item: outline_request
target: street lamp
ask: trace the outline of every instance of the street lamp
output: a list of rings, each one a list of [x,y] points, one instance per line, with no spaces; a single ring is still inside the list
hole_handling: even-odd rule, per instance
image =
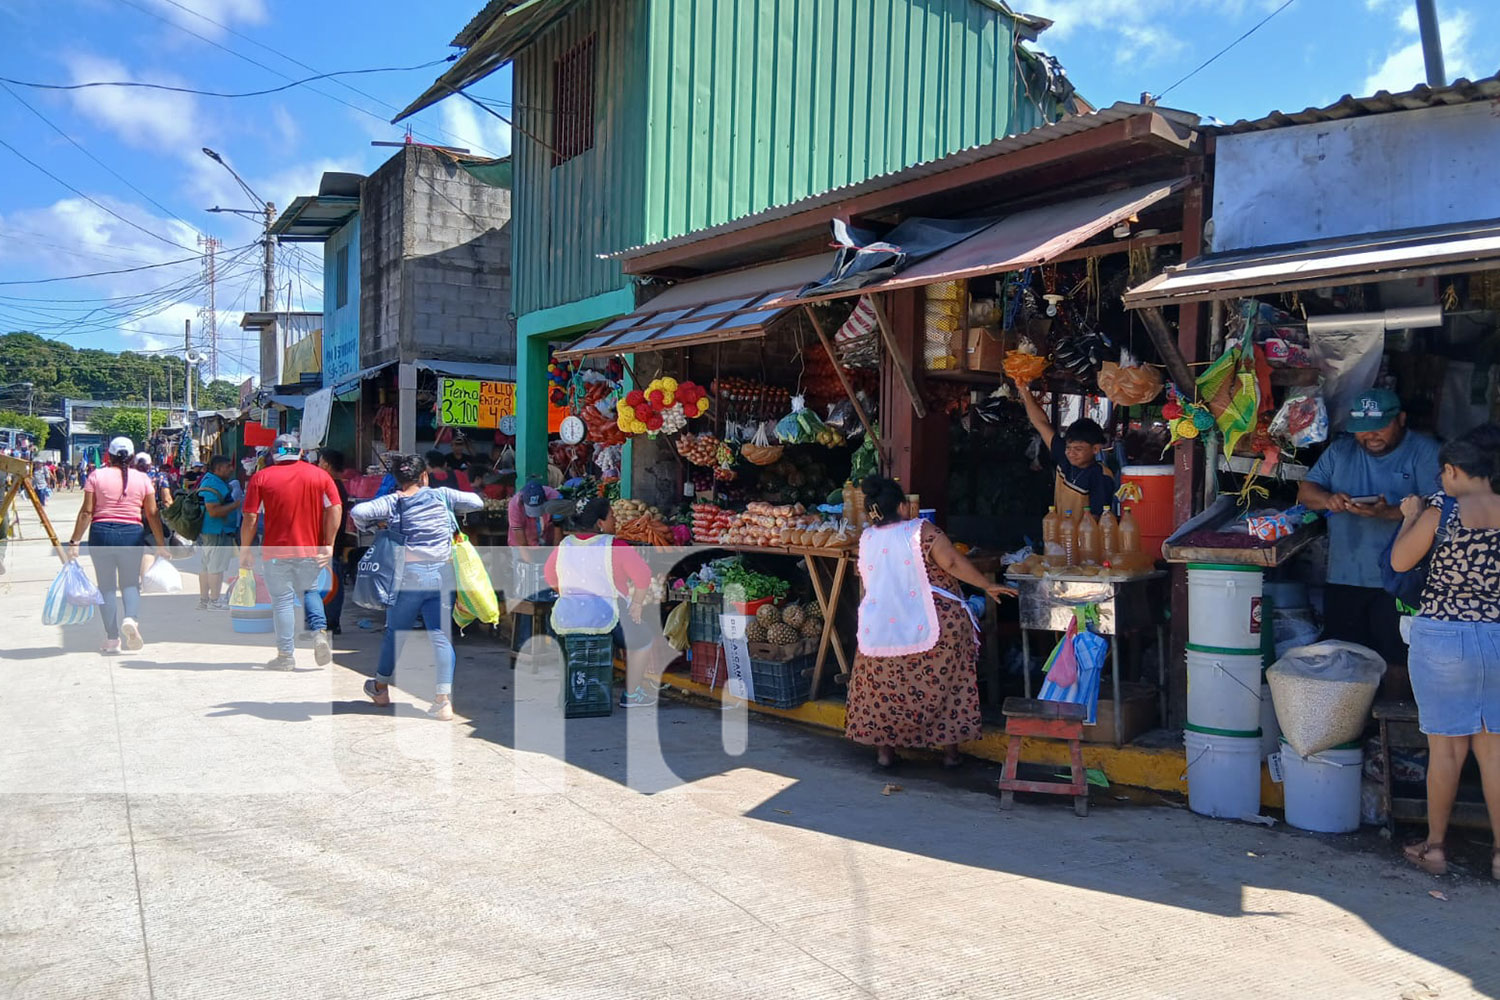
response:
[[[229,213],[254,218],[263,218],[264,237],[263,289],[261,303],[261,312],[270,312],[274,310],[275,292],[275,243],[271,230],[275,217],[275,203],[262,199],[248,184],[224,159],[221,154],[207,147],[202,147],[203,154],[225,168],[251,200],[262,207],[255,210],[213,207],[206,211],[216,213]]]

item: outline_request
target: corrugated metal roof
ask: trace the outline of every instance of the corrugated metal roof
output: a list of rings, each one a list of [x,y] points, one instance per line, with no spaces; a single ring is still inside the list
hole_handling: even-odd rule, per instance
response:
[[[1500,100],[1500,74],[1473,82],[1462,78],[1445,87],[1432,89],[1424,84],[1407,91],[1395,94],[1382,90],[1371,96],[1357,98],[1348,94],[1328,106],[1289,113],[1274,111],[1262,118],[1251,120],[1242,119],[1230,125],[1213,127],[1205,130],[1221,134],[1233,134],[1266,130],[1291,126],[1336,121],[1349,118],[1429,107],[1462,104],[1488,100]]]
[[[1086,114],[1073,116],[993,141],[964,149],[950,155],[814,195],[664,241],[615,251],[600,257],[627,259],[688,245],[877,192],[916,180],[936,175],[981,161],[1095,129],[1141,115],[1154,114],[1181,128],[1196,129],[1201,119],[1198,115],[1178,110],[1118,102],[1109,107]]]
[[[324,242],[351,220],[359,212],[360,202],[359,196],[319,196],[298,196],[273,224],[270,231],[284,242]]]
[[[1284,292],[1337,285],[1370,283],[1405,276],[1459,273],[1500,259],[1500,219],[1412,231],[1376,233],[1286,247],[1264,248],[1206,257],[1170,268],[1125,293],[1122,300],[1129,309]]]

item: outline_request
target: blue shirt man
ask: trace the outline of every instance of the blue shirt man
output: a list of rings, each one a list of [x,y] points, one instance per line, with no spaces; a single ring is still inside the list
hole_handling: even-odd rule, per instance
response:
[[[1347,425],[1350,435],[1334,441],[1319,459],[1300,487],[1298,500],[1311,509],[1329,513],[1329,543],[1324,638],[1357,642],[1384,654],[1389,662],[1405,662],[1405,648],[1399,637],[1399,615],[1393,598],[1383,590],[1380,557],[1401,523],[1400,503],[1408,494],[1427,496],[1440,490],[1439,444],[1430,437],[1408,430],[1399,399],[1391,390],[1373,389],[1361,394],[1352,404]]]

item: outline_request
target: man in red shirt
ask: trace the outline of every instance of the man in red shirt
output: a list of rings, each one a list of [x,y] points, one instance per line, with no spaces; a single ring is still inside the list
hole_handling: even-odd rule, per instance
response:
[[[336,485],[325,470],[301,460],[298,436],[285,433],[277,438],[272,449],[273,464],[257,472],[247,485],[242,511],[240,567],[248,570],[254,563],[253,545],[258,522],[264,517],[262,551],[265,580],[273,601],[273,612],[278,654],[266,667],[286,671],[295,669],[294,649],[298,607],[304,605],[304,595],[315,588],[320,570],[330,566],[335,538],[342,519],[342,507]],[[331,662],[331,646],[320,601],[316,607],[308,606],[308,627],[314,632],[315,661],[321,666]]]

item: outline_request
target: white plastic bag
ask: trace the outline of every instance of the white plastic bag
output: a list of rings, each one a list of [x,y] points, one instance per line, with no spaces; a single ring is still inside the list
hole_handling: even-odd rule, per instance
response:
[[[157,557],[142,578],[141,577],[141,594],[176,594],[183,592],[183,581],[181,575],[168,559]]]
[[[1265,672],[1282,734],[1294,751],[1304,757],[1359,739],[1369,719],[1370,710],[1386,666],[1383,656],[1365,647],[1343,641],[1330,641],[1292,648]]]

